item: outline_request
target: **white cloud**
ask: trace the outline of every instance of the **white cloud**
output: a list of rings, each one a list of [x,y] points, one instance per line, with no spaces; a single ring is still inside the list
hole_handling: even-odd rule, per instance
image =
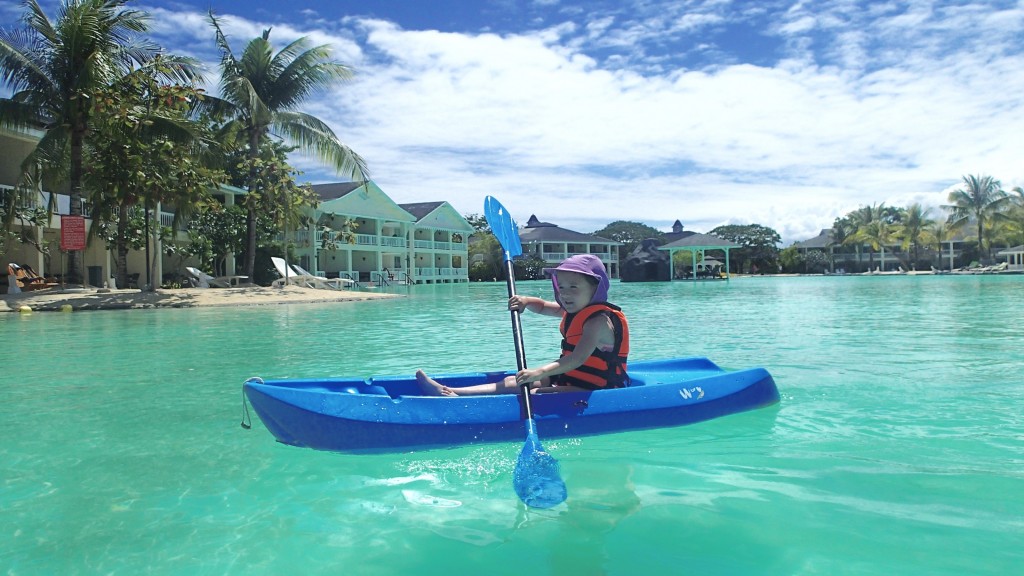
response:
[[[983,4],[937,7],[932,1],[891,4],[845,2],[797,4],[784,13],[767,3],[756,6],[715,1],[698,6],[659,4],[663,14],[602,13],[515,34],[475,34],[403,29],[384,20],[311,21],[310,28],[224,16],[235,49],[273,25],[272,39],[282,43],[303,35],[335,47],[338,59],[356,66],[357,78],[309,105],[307,110],[331,123],[341,138],[368,160],[376,182],[398,202],[447,200],[463,213],[481,212],[484,195],[496,195],[523,223],[531,215],[584,232],[621,219],[641,221],[666,230],[677,217],[688,229],[703,231],[725,223],[759,223],[779,230],[786,243],[811,237],[838,217],[864,204],[904,205],[917,201],[937,207],[963,174],[991,174],[1010,186],[1024,182],[1017,139],[1024,130],[1024,56],[1015,40],[1024,17],[1021,9],[996,10]],[[774,64],[754,65],[737,60],[707,61],[703,67],[680,68],[662,46],[671,41],[686,51],[699,50],[699,30],[762,17],[776,9],[765,32],[785,45]],[[215,67],[217,55],[205,14],[153,9],[158,33],[180,52],[191,50]],[[320,182],[335,178],[309,159],[294,158],[310,179]]]
[[[369,69],[358,86],[342,88],[338,98],[348,98],[344,113],[363,118],[354,124],[339,115],[338,124],[353,126],[351,145],[365,152],[384,188],[401,200],[447,198],[461,211],[479,211],[477,204],[487,193],[511,194],[505,204],[545,219],[591,231],[617,219],[634,219],[666,227],[678,216],[692,229],[742,221],[772,225],[789,241],[812,235],[857,205],[883,201],[903,205],[910,198],[929,198],[935,204],[944,201],[943,187],[966,173],[990,173],[1017,179],[1017,152],[1009,142],[1024,128],[1018,56],[991,61],[970,53],[958,53],[944,59],[908,58],[902,64],[860,75],[864,56],[850,56],[858,65],[853,71],[801,62],[773,68],[737,64],[708,72],[693,71],[650,77],[623,70],[607,71],[586,55],[536,35],[504,36],[412,32],[376,23],[367,44],[389,55],[387,63]],[[670,171],[672,165],[688,166],[687,171],[647,178],[644,174]]]

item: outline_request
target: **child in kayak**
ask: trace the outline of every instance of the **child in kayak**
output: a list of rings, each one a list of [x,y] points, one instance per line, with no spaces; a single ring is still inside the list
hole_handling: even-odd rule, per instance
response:
[[[626,364],[629,348],[628,324],[624,315],[618,307],[607,302],[609,279],[603,263],[595,256],[587,254],[569,257],[554,269],[546,269],[545,273],[551,273],[556,302],[548,301],[535,297],[515,295],[508,302],[509,309],[561,317],[562,351],[560,358],[538,368],[523,370],[498,382],[465,387],[448,387],[430,378],[421,370],[416,371],[416,379],[424,394],[452,396],[517,393],[520,386],[528,384],[532,393],[576,392],[621,387],[627,384]]]

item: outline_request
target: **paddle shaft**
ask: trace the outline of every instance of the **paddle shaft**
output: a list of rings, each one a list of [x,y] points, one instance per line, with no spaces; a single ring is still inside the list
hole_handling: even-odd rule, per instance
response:
[[[523,370],[527,368],[523,338],[522,334],[521,313],[516,310],[510,310],[511,317],[516,357],[518,370]],[[516,295],[514,273],[514,265],[507,251],[505,261],[508,297],[511,298]],[[529,383],[525,383],[521,385],[522,389],[522,394],[527,420],[533,420],[529,389]]]

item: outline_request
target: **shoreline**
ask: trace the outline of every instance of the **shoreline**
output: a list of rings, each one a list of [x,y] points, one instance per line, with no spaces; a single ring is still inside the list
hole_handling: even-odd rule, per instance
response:
[[[199,288],[159,289],[153,292],[145,292],[133,289],[119,290],[70,288],[64,290],[52,289],[0,295],[0,313],[7,312],[115,310],[136,309],[250,306],[342,302],[376,300],[404,297],[398,294],[317,289],[298,286],[288,286],[281,288],[255,286],[234,288]]]

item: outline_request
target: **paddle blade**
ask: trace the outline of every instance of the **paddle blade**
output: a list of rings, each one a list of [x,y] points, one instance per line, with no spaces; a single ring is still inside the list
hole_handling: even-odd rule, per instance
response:
[[[505,257],[507,261],[514,257],[522,254],[522,247],[516,224],[509,213],[498,200],[491,196],[486,196],[484,205],[485,219],[505,252]]]
[[[554,507],[567,499],[567,489],[561,477],[557,460],[545,452],[530,421],[527,439],[517,461],[513,476],[514,489],[519,498],[530,507],[544,509]]]

